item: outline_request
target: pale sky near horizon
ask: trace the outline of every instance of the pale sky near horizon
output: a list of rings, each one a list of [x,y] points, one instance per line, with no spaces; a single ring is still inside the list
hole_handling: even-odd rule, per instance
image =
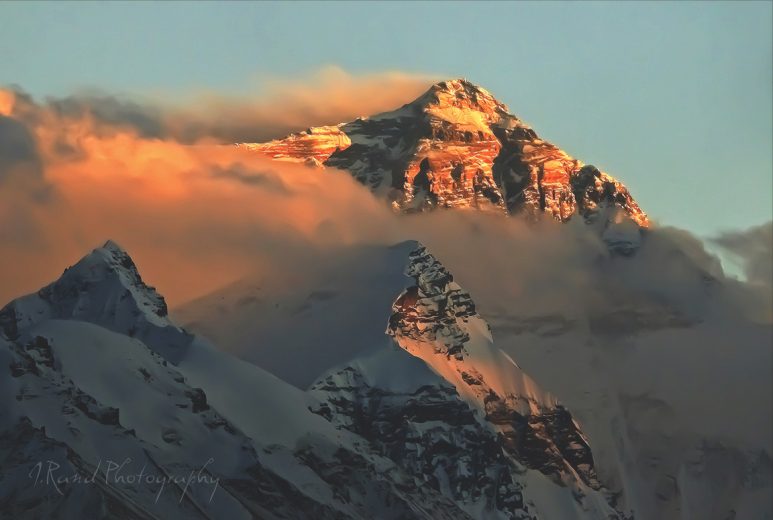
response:
[[[645,210],[659,223],[679,226],[705,237],[726,229],[746,228],[770,220],[773,213],[773,2],[575,2],[563,3],[361,2],[279,3],[257,2],[24,3],[0,2],[0,85],[16,84],[36,97],[66,95],[88,86],[122,94],[207,90],[247,95],[261,77],[302,77],[330,64],[355,74],[392,70],[467,78],[489,90],[542,135],[585,162],[595,164],[624,182]]]

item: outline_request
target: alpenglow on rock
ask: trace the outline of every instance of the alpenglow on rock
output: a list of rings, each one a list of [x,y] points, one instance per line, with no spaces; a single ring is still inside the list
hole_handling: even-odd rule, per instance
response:
[[[438,82],[417,99],[396,110],[333,126],[317,127],[266,143],[246,143],[241,146],[274,159],[319,164],[346,170],[377,194],[387,198],[396,210],[410,212],[441,208],[471,208],[498,213],[519,214],[534,217],[545,214],[565,223],[575,215],[592,221],[603,207],[618,208],[640,227],[647,227],[650,222],[624,185],[609,175],[572,157],[553,144],[540,138],[532,128],[510,113],[508,107],[497,100],[486,90],[463,79]]]

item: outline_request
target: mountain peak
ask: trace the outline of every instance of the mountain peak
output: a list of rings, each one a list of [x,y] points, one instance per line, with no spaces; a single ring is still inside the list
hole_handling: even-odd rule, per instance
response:
[[[470,95],[479,94],[491,96],[489,91],[463,77],[456,78],[440,81],[432,85],[429,90],[432,91],[463,95]]]
[[[433,84],[430,90],[452,93],[462,92],[467,93],[479,92],[484,93],[488,93],[485,89],[471,82],[465,78],[461,77],[462,78],[447,79]]]
[[[319,164],[349,171],[354,178],[388,201],[395,210],[405,212],[426,211],[436,209],[471,209],[502,214],[521,215],[534,219],[544,216],[563,222],[576,217],[588,222],[604,220],[609,212],[606,208],[618,209],[639,227],[648,227],[648,219],[623,184],[604,172],[589,168],[553,144],[539,137],[535,131],[509,112],[508,107],[483,88],[462,77],[437,82],[418,98],[398,109],[330,127],[323,127],[269,142],[242,145],[250,150],[274,159]]]
[[[104,244],[101,249],[105,249],[113,252],[126,254],[126,251],[121,246],[111,239],[108,239]]]
[[[415,284],[406,288],[394,302],[386,331],[403,350],[420,359],[455,387],[459,395],[506,437],[523,436],[523,426],[542,423],[555,433],[555,424],[548,424],[560,416],[569,428],[565,430],[588,459],[591,451],[571,420],[571,416],[550,394],[539,387],[514,361],[495,345],[489,325],[478,313],[471,295],[458,284],[449,270],[426,247],[419,245],[410,255],[405,273]],[[531,460],[527,454],[534,451],[523,444],[511,453],[529,468],[538,469],[547,475],[557,476],[565,468],[572,467],[587,485],[599,486],[592,466],[580,467],[576,460],[565,460],[561,457],[555,457],[549,462],[541,458]],[[566,453],[558,445],[567,441],[554,434],[534,431],[541,446],[550,445],[554,453]],[[519,442],[523,443],[530,435],[524,435]],[[513,424],[512,417],[521,418]]]
[[[167,313],[166,304],[162,296],[157,293],[154,287],[146,285],[129,253],[113,240],[107,240],[103,246],[95,249],[65,271],[65,273],[59,281],[76,278],[91,284],[99,283],[115,277],[119,285],[154,303],[149,306],[154,314],[163,318]],[[40,291],[46,291],[45,287]]]
[[[65,270],[60,278],[35,293],[16,299],[0,310],[0,324],[6,337],[13,340],[21,329],[47,319],[71,319],[93,323],[116,332],[139,338],[155,351],[173,363],[177,361],[193,338],[188,333],[172,324],[168,318],[167,304],[161,295],[143,281],[134,262],[127,252],[112,240],[108,240],[103,246],[95,249]]]
[[[430,113],[433,106],[452,107],[465,111],[482,112],[487,115],[490,123],[495,123],[501,118],[508,115],[508,107],[499,101],[487,90],[469,81],[465,78],[458,78],[441,81],[434,84],[421,96],[414,101],[411,105],[419,105],[424,110]]]

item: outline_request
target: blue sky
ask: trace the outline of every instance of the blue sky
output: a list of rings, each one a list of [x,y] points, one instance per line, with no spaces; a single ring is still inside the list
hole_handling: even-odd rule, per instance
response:
[[[621,179],[648,213],[658,221],[708,235],[723,229],[748,227],[771,219],[773,208],[773,92],[772,4],[768,2],[520,3],[402,2],[280,3],[255,2],[23,3],[0,2],[0,84],[17,84],[35,96],[64,95],[87,86],[125,93],[186,92],[204,89],[247,95],[266,76],[302,77],[325,65],[337,65],[354,74],[392,70],[467,78],[487,88],[545,137],[587,163],[593,163]]]

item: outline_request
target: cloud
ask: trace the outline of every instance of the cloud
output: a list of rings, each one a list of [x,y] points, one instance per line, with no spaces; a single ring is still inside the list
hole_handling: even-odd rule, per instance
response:
[[[89,138],[80,143],[82,155],[77,159],[46,163],[46,178],[57,190],[57,198],[43,205],[21,204],[10,191],[0,192],[0,209],[17,204],[16,218],[2,214],[3,229],[15,230],[0,243],[0,272],[19,274],[6,280],[1,290],[5,300],[36,287],[58,276],[58,271],[107,238],[113,238],[130,250],[148,279],[153,281],[175,303],[230,282],[246,271],[270,264],[268,257],[294,256],[302,244],[307,250],[317,246],[317,229],[323,222],[335,229],[336,241],[354,240],[364,227],[346,222],[355,215],[378,222],[389,211],[347,174],[329,171],[319,175],[304,166],[272,163],[231,147],[187,146],[171,142],[137,139],[134,135],[117,134],[109,138]]]
[[[240,183],[246,186],[261,186],[279,193],[289,193],[290,189],[282,180],[276,176],[272,175],[270,171],[250,171],[250,169],[241,163],[236,163],[227,168],[215,167],[212,172],[213,178],[229,180]]]
[[[227,97],[217,93],[205,92],[185,96],[183,107],[172,99],[164,115],[165,131],[179,141],[189,143],[213,139],[218,142],[258,142],[268,140],[313,126],[330,125],[350,121],[358,117],[395,109],[419,96],[438,78],[430,75],[407,74],[398,71],[353,75],[338,67],[328,66],[313,73],[296,78],[263,77],[253,97]]]
[[[743,269],[746,279],[750,282],[770,289],[773,285],[773,221],[761,225],[738,231],[726,231],[711,239],[713,243],[721,247],[737,261]]]
[[[718,246],[730,262],[739,267],[743,273],[746,281],[744,285],[752,289],[743,303],[749,307],[756,308],[756,314],[769,322],[773,321],[773,221],[743,230],[731,231],[726,231],[710,239],[710,242]]]
[[[413,99],[432,82],[426,77],[395,72],[353,75],[331,67],[294,79],[266,78],[253,96],[239,98],[210,93],[175,95],[173,99],[130,97],[96,91],[82,92],[69,96],[36,100],[16,86],[0,89],[0,270],[14,275],[4,276],[0,296],[2,302],[38,287],[56,277],[62,266],[73,262],[88,249],[110,237],[126,245],[175,302],[184,300],[239,276],[247,268],[260,267],[268,250],[295,252],[299,247],[324,241],[353,240],[353,235],[362,231],[367,214],[387,211],[346,174],[328,172],[319,176],[304,167],[266,162],[226,145],[239,141],[261,140],[317,124],[344,122],[360,115],[394,108]],[[347,211],[346,224],[337,215]]]
[[[346,121],[355,115],[392,108],[409,101],[429,84],[418,76],[395,73],[354,76],[337,69],[328,69],[299,80],[270,80],[253,99],[234,99],[211,94],[194,96],[184,103],[149,102],[90,92],[56,99],[35,100],[18,87],[0,89],[0,273],[4,273],[0,290],[2,302],[35,289],[56,278],[63,268],[109,237],[129,248],[147,278],[157,284],[172,302],[180,302],[234,280],[251,269],[290,269],[294,259],[340,243],[363,241],[372,230],[369,223],[393,219],[389,210],[347,174],[330,170],[323,172],[296,165],[271,162],[229,145],[234,141],[261,138],[278,133],[321,123]]]
[[[420,95],[436,78],[432,76],[390,72],[353,75],[337,67],[325,67],[311,74],[293,79],[273,77],[264,78],[253,96],[226,96],[215,92],[176,93],[172,96],[133,98],[92,90],[60,98],[50,98],[38,104],[18,87],[0,90],[0,113],[13,113],[28,124],[38,126],[43,118],[50,124],[85,124],[91,134],[104,135],[117,131],[129,131],[141,138],[170,140],[186,144],[252,142],[268,140],[309,127],[350,121],[359,116],[368,115],[396,108]],[[63,136],[57,143],[65,150],[74,151],[78,148]]]
[[[37,141],[32,131],[23,123],[12,117],[0,114],[0,190],[15,194],[16,199],[20,199],[36,202],[44,202],[50,199],[53,193],[52,188],[44,177],[43,159],[39,153]],[[25,220],[25,215],[18,213],[18,200],[10,202],[4,213],[13,214],[13,219],[18,223]],[[0,109],[4,100],[0,98]]]
[[[163,138],[168,137],[164,122],[164,114],[161,108],[104,94],[83,94],[56,99],[49,99],[47,104],[49,109],[62,119],[81,119],[87,117],[92,117],[107,126],[130,128],[135,130],[140,137],[147,138]]]
[[[29,175],[40,178],[43,176],[40,157],[38,155],[37,148],[34,136],[24,124],[11,117],[0,115],[0,181],[10,176],[20,169],[25,170],[21,175]]]

